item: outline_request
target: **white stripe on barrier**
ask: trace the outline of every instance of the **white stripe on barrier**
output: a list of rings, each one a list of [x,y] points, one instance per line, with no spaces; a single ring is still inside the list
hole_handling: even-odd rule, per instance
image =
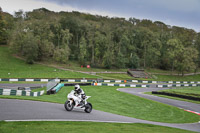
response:
[[[107,86],[114,86],[114,84],[107,84]]]
[[[3,89],[4,92],[10,92],[12,90],[10,89]]]
[[[1,78],[0,80],[1,82]]]
[[[102,86],[102,83],[97,83],[97,86]]]
[[[16,95],[21,96],[22,94],[22,90],[17,90],[16,93]]]
[[[119,84],[120,87],[125,87],[125,84]]]
[[[192,86],[197,86],[197,84],[192,84]]]
[[[132,80],[133,83],[138,83],[138,80]]]
[[[148,81],[141,81],[144,83],[148,83]]]
[[[152,81],[152,83],[157,83],[157,81]]]
[[[18,81],[18,79],[9,79],[9,81]]]
[[[55,82],[60,82],[60,79],[55,79]]]
[[[41,79],[41,82],[48,82],[48,79]]]
[[[180,87],[181,85],[182,84],[177,84],[176,87]]]
[[[87,80],[81,80],[81,82],[87,82]]]
[[[25,81],[32,82],[35,80],[33,79],[25,79]]]
[[[180,84],[180,81],[176,81],[177,84]]]
[[[114,82],[118,83],[121,83],[121,80],[117,80]]]
[[[192,84],[194,84],[194,81],[189,82]]]
[[[44,90],[42,91],[40,91],[40,95],[43,95],[44,94]]]
[[[173,81],[169,81],[168,83],[173,83]]]
[[[182,83],[186,84],[189,83],[185,81]]]
[[[158,85],[158,88],[163,88],[163,85]]]
[[[170,85],[167,85],[167,87],[172,87],[171,83]]]
[[[142,85],[141,87],[146,87],[144,88],[148,87],[146,85]]]
[[[10,92],[4,92],[4,90],[2,94],[5,95],[10,95]]]
[[[26,96],[30,96],[30,92],[26,91]]]
[[[75,82],[75,80],[73,79],[68,79],[68,82]]]
[[[130,85],[130,87],[136,87],[136,85]]]
[[[104,80],[104,82],[109,83],[110,83],[110,80]]]
[[[11,89],[3,89],[3,93],[1,94],[6,95],[10,95]]]
[[[189,86],[189,84],[184,84],[184,86]]]
[[[35,97],[37,97],[37,92],[34,92],[33,95]]]
[[[200,81],[197,82],[199,85]]]

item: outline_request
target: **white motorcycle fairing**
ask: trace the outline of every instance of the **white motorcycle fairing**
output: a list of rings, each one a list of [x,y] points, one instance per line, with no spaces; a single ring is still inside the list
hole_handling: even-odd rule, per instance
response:
[[[85,112],[90,113],[92,110],[92,104],[87,102],[87,99],[91,97],[92,96],[85,96],[85,98],[82,100],[82,99],[81,96],[75,96],[74,93],[76,91],[72,90],[68,95],[68,97],[67,95],[68,99],[65,103],[65,109],[68,111],[74,110],[72,109],[75,108],[84,109]],[[81,103],[81,99],[82,101]]]

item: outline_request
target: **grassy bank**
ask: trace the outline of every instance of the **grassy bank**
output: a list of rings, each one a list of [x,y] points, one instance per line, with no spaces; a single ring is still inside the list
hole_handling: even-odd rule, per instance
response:
[[[173,123],[189,123],[196,122],[200,120],[200,118],[198,115],[184,111],[175,107],[163,104],[149,100],[129,94],[117,91],[116,92],[117,87],[108,87],[100,86],[96,87],[92,86],[84,86],[86,87],[82,87],[87,95],[92,96],[89,100],[93,105],[94,109],[112,113],[127,116],[146,120],[162,122]],[[38,97],[12,96],[0,96],[0,98],[13,98],[22,99],[37,100],[41,101],[54,102],[64,104],[67,98],[67,94],[72,90],[72,87],[64,87],[55,95],[46,95]]]
[[[43,65],[36,64],[30,65],[25,63],[25,61],[18,59],[12,56],[8,48],[9,47],[4,47],[0,46],[0,78],[98,78],[98,77],[94,75],[90,75],[76,72],[60,70],[52,67],[48,67]]]
[[[162,130],[162,133],[167,133],[171,132],[176,133],[193,133],[192,131],[188,131],[179,129],[161,126],[146,124],[137,124],[139,123],[131,124],[109,123],[85,122],[54,122],[56,121],[50,122],[46,122],[42,121],[44,122],[0,122],[0,131],[3,133],[36,133],[47,133],[45,132],[52,133],[56,133],[54,132],[63,133],[69,132],[72,133],[120,133],[124,132],[129,133],[134,133],[132,132],[141,133],[160,133]]]
[[[180,88],[181,87],[174,89],[168,89],[163,91],[168,92],[174,93],[172,92],[179,94],[185,94],[189,96],[190,95],[196,96],[195,95],[198,97],[200,97],[200,87],[182,87]]]
[[[199,74],[197,75],[186,76],[182,76],[168,75],[155,75],[157,78],[154,80],[161,81],[200,81],[200,75]]]

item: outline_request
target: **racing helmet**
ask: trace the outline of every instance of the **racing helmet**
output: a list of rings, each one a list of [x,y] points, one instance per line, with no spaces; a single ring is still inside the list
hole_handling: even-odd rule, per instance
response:
[[[80,89],[80,86],[78,84],[74,86],[76,87],[74,88],[75,90],[76,91]]]

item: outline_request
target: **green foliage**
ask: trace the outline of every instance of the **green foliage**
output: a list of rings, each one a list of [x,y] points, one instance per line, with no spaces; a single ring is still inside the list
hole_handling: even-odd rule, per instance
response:
[[[37,52],[37,56],[31,59],[33,61],[37,61],[51,59],[61,63],[66,63],[69,61],[78,61],[82,65],[90,64],[92,67],[109,68],[128,68],[126,67],[136,68],[140,67],[147,68],[152,68],[171,69],[172,71],[177,70],[183,73],[190,70],[195,69],[200,60],[200,35],[195,32],[195,31],[175,26],[171,27],[159,21],[153,22],[150,20],[141,20],[134,18],[130,18],[128,21],[123,18],[113,18],[98,16],[76,12],[62,12],[56,13],[43,8],[29,12],[17,11],[14,16],[13,28],[10,28],[12,32],[9,32],[9,43],[12,49],[17,55],[25,57],[24,51],[24,47],[28,47],[25,45],[31,45],[25,43],[26,34],[33,34],[33,38],[36,38],[36,45],[31,44]],[[183,51],[189,51],[193,54],[189,60],[188,53]],[[8,17],[6,17],[6,20],[12,20]],[[191,66],[188,66],[189,62],[191,62]],[[192,50],[196,47],[197,51]]]
[[[69,57],[70,51],[69,47],[67,45],[64,49],[62,48],[63,49],[56,48],[54,52],[53,59],[56,61],[63,63],[67,63]]]
[[[109,50],[108,49],[104,55],[103,59],[103,63],[104,67],[110,69],[112,66],[112,60],[113,54],[112,56],[112,51]]]
[[[4,45],[8,43],[7,42],[8,35],[6,31],[7,30],[6,27],[6,22],[3,15],[3,12],[0,6],[0,45]]]
[[[135,54],[131,55],[131,56],[129,60],[129,68],[134,69],[140,68],[139,67],[139,57]]]
[[[37,42],[36,38],[34,37],[32,33],[27,33],[24,37],[23,43],[27,45],[24,45],[23,50],[23,55],[25,56],[26,60],[27,63],[29,64],[33,64],[34,62],[34,60],[36,60],[38,56],[38,46],[36,42]]]
[[[85,66],[86,64],[86,63],[87,49],[86,44],[87,46],[86,41],[84,37],[81,37],[80,44],[80,52],[78,60],[79,58],[79,62],[80,64]]]

